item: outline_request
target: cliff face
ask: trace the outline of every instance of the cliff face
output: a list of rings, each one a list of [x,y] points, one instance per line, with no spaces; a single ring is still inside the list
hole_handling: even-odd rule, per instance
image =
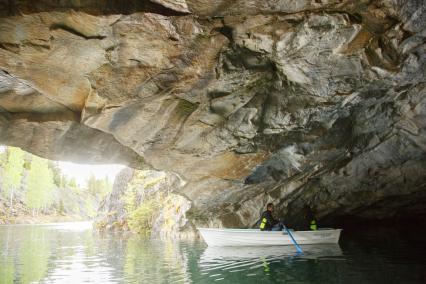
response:
[[[183,186],[184,182],[176,175],[159,171],[147,170],[143,171],[125,168],[117,176],[111,194],[108,195],[101,205],[96,219],[95,226],[101,230],[129,230],[137,233],[146,234],[150,233],[156,237],[174,238],[179,237],[194,236],[195,229],[192,222],[188,220],[186,213],[191,207],[191,202],[184,197],[173,192],[177,188]]]
[[[42,0],[35,4],[24,1],[1,1],[0,40],[0,143],[18,146],[46,157],[89,162],[121,162],[136,168],[148,167],[176,173],[188,183],[176,191],[192,201],[192,216],[203,216],[193,222],[233,226],[250,226],[255,222],[262,207],[269,201],[276,202],[282,214],[297,223],[308,206],[320,220],[335,221],[344,216],[387,218],[400,215],[417,216],[425,214],[426,112],[425,52],[426,22],[426,4],[421,0],[343,1],[208,1],[176,0],[130,1],[124,5],[119,1],[56,1]]]

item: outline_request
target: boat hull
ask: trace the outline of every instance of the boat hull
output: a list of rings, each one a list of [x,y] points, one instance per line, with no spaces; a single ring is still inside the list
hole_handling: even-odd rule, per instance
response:
[[[249,246],[234,248],[236,247],[222,246],[208,246],[204,251],[200,258],[200,263],[208,265],[217,264],[217,260],[232,261],[268,259],[281,259],[287,257],[292,257],[296,253],[294,246]],[[344,255],[338,244],[317,244],[313,245],[303,245],[303,259],[316,259],[326,257],[338,257]]]
[[[229,229],[207,228],[198,228],[201,235],[208,246],[264,246],[287,245],[293,245],[291,238],[287,233],[280,231],[261,231],[257,229]],[[299,245],[310,244],[334,244],[338,243],[340,237],[341,229],[321,229],[323,230],[309,231],[291,231],[294,238]]]

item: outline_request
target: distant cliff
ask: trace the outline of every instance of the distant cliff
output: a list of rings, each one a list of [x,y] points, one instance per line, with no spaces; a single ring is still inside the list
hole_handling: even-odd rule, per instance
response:
[[[100,230],[127,230],[141,234],[152,234],[153,236],[176,237],[192,236],[195,231],[193,225],[187,218],[186,212],[190,209],[191,205],[190,201],[184,197],[172,192],[182,186],[183,182],[175,175],[157,171],[147,170],[142,171],[126,168],[119,173],[115,180],[112,191],[101,204],[95,225]]]

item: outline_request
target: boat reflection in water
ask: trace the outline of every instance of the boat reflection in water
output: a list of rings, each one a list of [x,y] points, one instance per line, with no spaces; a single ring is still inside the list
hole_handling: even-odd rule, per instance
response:
[[[303,252],[302,254],[297,252],[293,246],[272,246],[232,247],[207,247],[200,258],[199,265],[201,269],[205,271],[213,270],[227,270],[244,269],[248,267],[253,268],[257,266],[265,266],[265,263],[268,263],[276,261],[281,261],[286,259],[291,260],[315,259],[336,258],[343,256],[342,250],[338,244],[319,244],[315,245],[306,245],[302,246]]]

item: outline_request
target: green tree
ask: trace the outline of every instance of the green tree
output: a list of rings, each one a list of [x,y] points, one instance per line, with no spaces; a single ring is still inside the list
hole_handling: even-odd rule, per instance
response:
[[[61,174],[61,186],[62,188],[67,186],[69,183],[67,176],[65,174]]]
[[[7,160],[7,155],[6,148],[4,146],[0,146],[0,167],[4,167],[5,164]]]
[[[8,155],[6,163],[4,167],[3,180],[3,191],[6,198],[9,197],[10,201],[10,209],[13,210],[13,202],[14,192],[20,187],[22,179],[22,175],[24,170],[24,157],[25,153],[21,149],[13,147],[8,147]]]
[[[58,213],[61,215],[65,215],[65,210],[64,205],[62,199],[61,199],[59,203]]]
[[[112,185],[110,181],[109,180],[108,176],[103,177],[105,178],[97,179],[92,173],[88,180],[87,181],[88,192],[94,196],[99,198],[101,199],[105,197],[106,195],[112,191]]]
[[[54,182],[57,187],[61,187],[63,186],[62,181],[62,175],[61,171],[57,162],[48,160],[48,163],[49,167],[51,170],[53,174],[53,178]]]
[[[75,178],[74,177],[70,179],[68,185],[69,186],[73,188],[77,188],[77,183]]]
[[[102,197],[104,197],[108,194],[111,193],[113,185],[112,184],[110,181],[108,176],[106,174],[103,179],[101,181],[102,193]]]
[[[31,168],[28,175],[28,180],[27,191],[25,197],[25,202],[27,206],[33,210],[33,214],[34,216],[34,211],[38,211],[42,207],[46,208],[52,203],[53,199],[54,182],[52,170],[48,166],[48,161],[37,156],[33,156],[31,163]]]
[[[92,195],[96,195],[96,194],[98,191],[98,182],[96,178],[92,172],[88,180],[87,181],[88,192],[92,194]]]

